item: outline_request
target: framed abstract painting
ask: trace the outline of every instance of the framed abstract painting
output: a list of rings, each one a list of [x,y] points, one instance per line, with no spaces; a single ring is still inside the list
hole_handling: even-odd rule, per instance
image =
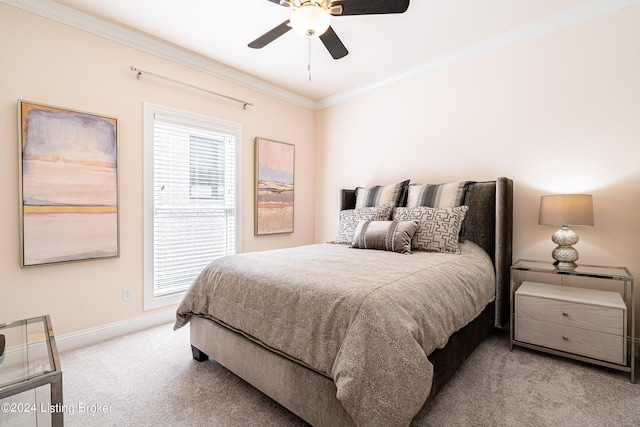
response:
[[[118,170],[117,157],[117,119],[109,117],[18,100],[19,129],[20,217],[20,251],[21,267],[26,267],[59,263],[115,257],[119,256]]]
[[[295,145],[261,138],[255,138],[255,174],[256,178],[255,191],[255,220],[254,235],[262,235],[284,233],[292,233],[294,229],[294,179]]]

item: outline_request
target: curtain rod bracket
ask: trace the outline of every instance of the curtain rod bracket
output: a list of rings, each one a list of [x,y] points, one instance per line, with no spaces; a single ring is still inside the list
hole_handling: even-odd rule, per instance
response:
[[[137,77],[135,77],[139,80],[141,79],[143,72],[144,71],[136,68],[137,67],[131,66],[130,69],[135,72],[137,72]]]
[[[146,73],[151,75],[174,83],[179,84],[195,89],[217,96],[225,98],[233,101],[238,102],[243,104],[243,109],[246,110],[248,106],[253,107],[254,104],[249,102],[238,99],[225,95],[218,93],[187,83],[173,79],[168,77],[145,71],[134,66],[130,66],[130,70],[137,73],[137,79],[140,80],[143,73]]]

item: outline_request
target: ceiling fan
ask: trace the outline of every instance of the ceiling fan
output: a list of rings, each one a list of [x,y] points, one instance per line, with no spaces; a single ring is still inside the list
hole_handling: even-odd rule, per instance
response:
[[[410,0],[337,0],[333,1],[325,0],[267,0],[293,10],[290,18],[250,43],[249,47],[259,49],[265,46],[292,29],[301,35],[309,38],[319,37],[333,58],[339,59],[347,55],[348,51],[340,39],[330,25],[332,16],[338,16],[404,13],[408,8]]]

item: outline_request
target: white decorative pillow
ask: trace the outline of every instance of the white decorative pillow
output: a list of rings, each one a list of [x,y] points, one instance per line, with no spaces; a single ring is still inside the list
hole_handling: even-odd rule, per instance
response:
[[[383,221],[361,220],[357,226],[352,244],[352,248],[369,249],[375,249],[396,252],[406,254],[411,254],[411,242],[418,225],[418,221]]]
[[[377,185],[365,188],[361,187],[357,187],[355,191],[356,199],[355,208],[361,208],[366,207],[379,206],[384,204],[391,203],[393,207],[398,206],[403,202],[406,196],[407,190],[410,180],[407,180],[396,184],[383,186]]]
[[[340,213],[339,224],[335,239],[335,243],[348,244],[352,243],[354,234],[357,226],[360,220],[371,220],[380,221],[389,220],[392,214],[393,206],[392,204],[385,204],[381,206],[346,210],[342,210]]]
[[[460,230],[464,219],[468,210],[468,206],[459,206],[451,208],[434,208],[426,207],[404,208],[396,208],[393,217],[393,221],[418,220],[418,227],[412,239],[412,248],[416,250],[421,250],[435,252],[460,254],[458,242]]]
[[[411,207],[426,206],[436,208],[443,208],[454,207],[463,205],[465,196],[468,188],[474,181],[464,181],[462,182],[439,184],[411,184],[408,189],[407,203],[406,206]]]

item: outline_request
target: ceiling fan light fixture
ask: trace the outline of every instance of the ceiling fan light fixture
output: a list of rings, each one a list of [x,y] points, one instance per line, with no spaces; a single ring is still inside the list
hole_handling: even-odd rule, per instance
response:
[[[328,11],[324,9],[318,4],[313,2],[309,2],[294,10],[290,18],[290,23],[295,32],[306,37],[318,37],[326,32],[330,25],[331,17]]]

